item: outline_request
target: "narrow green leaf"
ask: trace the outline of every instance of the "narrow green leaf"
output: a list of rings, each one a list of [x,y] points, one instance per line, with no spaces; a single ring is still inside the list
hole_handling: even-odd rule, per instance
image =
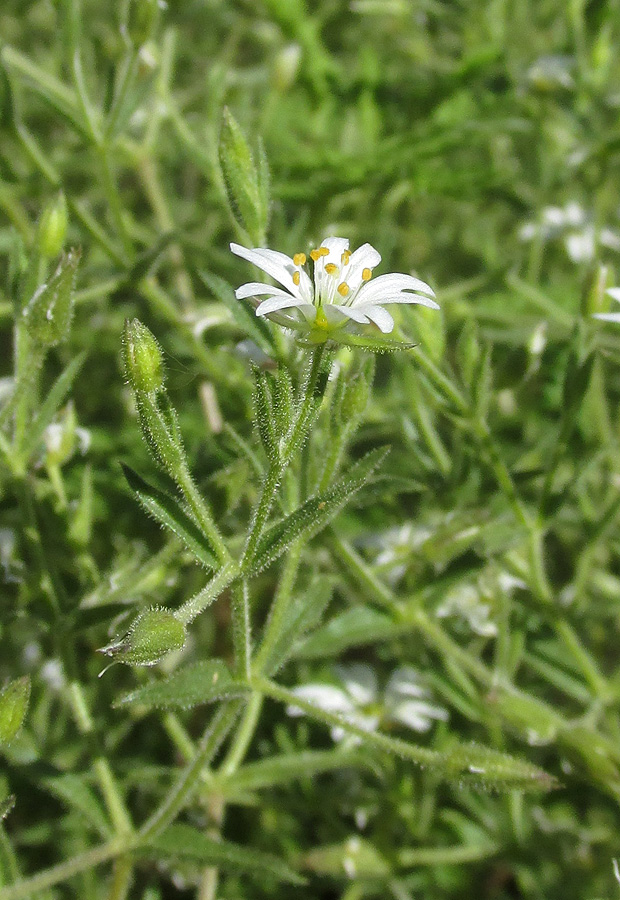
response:
[[[268,459],[273,463],[277,462],[279,458],[279,444],[277,430],[277,424],[273,408],[271,391],[267,381],[269,375],[254,366],[253,372],[255,385],[253,395],[255,413],[259,435]]]
[[[293,386],[289,370],[283,366],[279,366],[274,378],[272,378],[270,384],[272,396],[272,403],[277,424],[278,432],[280,436],[287,434],[292,425],[294,414],[294,399]]]
[[[225,305],[240,328],[245,333],[268,355],[273,355],[275,351],[268,323],[265,319],[256,317],[255,312],[251,305],[245,301],[237,300],[234,294],[234,290],[230,284],[220,277],[206,271],[199,271],[198,275],[207,288],[211,291],[218,301]]]
[[[283,754],[246,764],[227,779],[227,789],[233,790],[235,794],[241,794],[285,784],[307,778],[312,778],[322,773],[347,768],[364,768],[376,772],[377,766],[369,755],[358,750],[344,750],[337,748],[329,751],[303,751],[299,753]]]
[[[181,708],[185,709],[219,700],[241,696],[248,691],[248,687],[233,680],[229,670],[222,660],[214,659],[188,665],[178,670],[163,680],[153,681],[122,696],[115,701],[114,706],[118,707],[135,703],[148,707],[165,708]]]
[[[27,712],[30,695],[30,679],[27,675],[8,683],[0,692],[0,747],[10,744],[21,728]]]
[[[400,627],[391,617],[368,606],[355,606],[333,618],[322,627],[307,637],[296,650],[295,657],[309,659],[336,656],[350,648],[380,641],[399,633]]]
[[[73,359],[58,377],[40,406],[36,415],[28,430],[23,446],[24,458],[29,459],[36,450],[45,430],[52,421],[70,391],[74,381],[78,374],[86,358],[86,354],[82,353]]]
[[[28,57],[11,47],[6,46],[2,51],[2,61],[13,73],[17,74],[77,131],[82,137],[90,138],[90,129],[81,112],[74,92],[64,84],[56,79],[49,71],[43,70]]]
[[[255,574],[261,571],[282,555],[294,541],[301,538],[308,540],[324,528],[356,492],[368,482],[375,470],[385,458],[388,452],[388,448],[380,448],[370,452],[351,467],[347,475],[328,491],[321,495],[310,499],[291,514],[273,525],[265,533],[259,542],[254,556],[247,563],[247,574]]]
[[[210,569],[217,568],[218,563],[206,538],[195,523],[174,498],[152,486],[127,465],[121,463],[124,475],[129,485],[135,493],[144,509],[155,519],[173,532],[202,565]]]
[[[273,673],[291,656],[297,655],[298,643],[305,633],[318,625],[331,599],[334,585],[334,579],[319,575],[313,582],[308,590],[296,596],[287,612],[287,621],[267,658],[264,662],[265,671]]]
[[[186,824],[176,824],[170,826],[162,833],[150,839],[147,845],[139,849],[141,853],[152,854],[154,850],[158,857],[193,860],[202,864],[218,866],[226,870],[232,870],[253,875],[259,878],[270,876],[278,880],[293,884],[303,884],[304,880],[285,863],[276,857],[242,846],[225,841],[219,841],[208,837],[202,832]]]
[[[111,827],[95,794],[82,776],[71,774],[65,774],[61,776],[45,778],[40,782],[41,786],[54,796],[62,801],[68,808],[77,812],[106,839],[112,835]]]

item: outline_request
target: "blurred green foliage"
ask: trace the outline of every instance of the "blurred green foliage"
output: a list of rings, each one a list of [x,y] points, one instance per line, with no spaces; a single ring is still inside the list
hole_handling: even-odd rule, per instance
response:
[[[618,631],[620,626],[619,332],[590,318],[609,306],[604,288],[619,283],[620,223],[620,5],[617,0],[203,0],[104,4],[89,0],[3,0],[0,9],[0,676],[3,685],[32,683],[26,723],[1,754],[0,898],[240,898],[330,898],[594,900],[616,896],[620,788]],[[399,667],[415,666],[427,691],[450,715],[414,741],[449,758],[454,740],[484,744],[546,769],[561,785],[549,794],[494,793],[442,782],[436,772],[361,745],[332,742],[328,728],[265,700],[252,746],[219,755],[177,823],[129,856],[132,823],[147,822],[198,748],[210,711],[126,704],[128,690],[147,698],[179,660],[165,660],[156,673],[114,665],[100,680],[100,649],[154,604],[176,609],[204,588],[205,574],[189,551],[201,542],[185,519],[177,541],[158,527],[170,515],[164,477],[148,456],[123,368],[120,336],[125,318],[144,321],[164,349],[171,406],[161,413],[181,433],[195,482],[234,551],[239,550],[267,463],[255,431],[249,357],[268,373],[276,359],[299,371],[299,355],[287,338],[240,307],[231,290],[250,276],[227,246],[239,233],[218,151],[226,106],[238,124],[227,137],[260,171],[250,186],[263,205],[251,238],[266,230],[264,146],[273,197],[266,245],[288,253],[307,251],[330,233],[373,244],[383,255],[382,271],[414,272],[434,286],[443,311],[397,310],[402,336],[419,344],[413,351],[377,356],[373,390],[364,411],[370,366],[364,355],[341,350],[335,360],[343,376],[326,387],[335,418],[324,409],[279,495],[278,516],[307,498],[352,407],[361,424],[331,463],[348,470],[369,451],[392,446],[381,472],[322,533],[255,578],[252,597],[257,631],[278,591],[293,592],[295,650],[278,675],[284,684],[340,683],[336,662],[368,664],[384,684]],[[231,658],[231,596],[226,594],[192,624],[183,659],[201,668],[209,657]],[[31,885],[20,878],[91,853],[83,865]],[[412,736],[383,714],[376,696],[367,710],[391,737]],[[49,289],[36,297],[34,332],[22,315],[44,277]],[[150,519],[128,489],[120,462],[144,473],[132,483]],[[290,649],[280,635],[264,659],[284,661]],[[47,317],[47,302],[61,297],[61,322]],[[55,275],[67,213],[66,256]],[[73,320],[64,302],[74,274]]]

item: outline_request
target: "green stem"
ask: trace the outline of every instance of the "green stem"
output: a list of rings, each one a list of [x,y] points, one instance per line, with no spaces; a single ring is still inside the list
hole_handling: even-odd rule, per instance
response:
[[[297,575],[304,543],[303,541],[296,541],[291,547],[285,561],[274,599],[272,603],[263,638],[254,663],[254,669],[257,674],[261,674],[269,663],[269,659],[280,637],[290,602],[293,586]]]
[[[245,757],[257,726],[263,702],[262,694],[254,692],[245,710],[227,755],[217,774],[228,778],[235,773]]]
[[[249,679],[251,672],[251,630],[249,588],[247,579],[240,579],[235,585],[232,592],[232,625],[235,661],[235,670],[238,677],[244,679]]]
[[[216,552],[220,560],[224,564],[230,563],[231,559],[230,554],[215,522],[210,509],[198,489],[187,466],[183,464],[175,474],[175,479],[200,526],[204,531]]]
[[[222,704],[214,714],[207,729],[197,747],[197,751],[193,759],[187,766],[160,806],[138,832],[142,844],[168,826],[176,817],[190,797],[200,779],[202,769],[209,765],[232,726],[242,707],[243,701],[239,700]]]
[[[123,214],[123,202],[120,194],[109,151],[108,145],[104,141],[96,147],[100,163],[104,190],[109,203],[113,221],[124,252],[129,261],[134,257],[133,243],[128,231]]]
[[[422,766],[436,766],[441,769],[446,759],[444,755],[429,749],[408,743],[398,738],[389,737],[379,732],[370,732],[360,727],[344,717],[327,711],[297,695],[295,692],[282,687],[271,680],[259,677],[254,679],[253,686],[267,696],[281,703],[299,708],[309,716],[331,727],[338,727],[355,736],[361,738],[363,742],[378,749],[394,754]]]
[[[108,897],[108,900],[126,900],[132,885],[133,877],[133,861],[131,855],[125,855],[118,858],[114,864],[113,878]]]
[[[114,775],[106,758],[100,755],[92,764],[109,814],[116,831],[121,834],[132,833],[133,825]],[[85,735],[93,733],[94,725],[87,704],[83,688],[76,680],[69,684],[68,691],[68,698],[79,732]]]
[[[235,561],[223,566],[205,587],[204,589],[184,603],[176,613],[176,617],[186,625],[190,623],[220,595],[239,575],[239,568]]]
[[[33,895],[47,890],[55,885],[65,881],[80,873],[127,852],[132,844],[131,840],[124,837],[115,839],[105,844],[75,856],[70,859],[49,868],[31,877],[9,886],[0,889],[0,900],[25,900]]]
[[[273,504],[278,485],[294,451],[301,440],[315,401],[314,396],[324,352],[324,345],[319,345],[314,351],[303,389],[303,400],[289,432],[283,443],[278,461],[271,465],[264,483],[259,501],[253,516],[240,565],[242,567],[252,559]]]

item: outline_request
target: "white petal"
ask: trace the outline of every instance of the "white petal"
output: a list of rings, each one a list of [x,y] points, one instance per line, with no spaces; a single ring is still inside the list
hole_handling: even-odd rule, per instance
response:
[[[343,683],[347,692],[356,706],[369,704],[376,699],[378,692],[378,685],[376,673],[369,665],[362,663],[351,663],[353,664],[336,665],[335,670],[336,675]]]
[[[604,321],[620,322],[620,313],[600,313],[598,314],[594,314],[594,318]]]
[[[364,312],[371,321],[378,326],[382,333],[390,333],[394,327],[394,320],[388,311],[379,306],[371,305],[365,305],[363,309]]]
[[[413,291],[434,296],[432,289],[425,283],[415,277],[403,274],[385,274],[366,283],[362,286],[355,300],[356,305],[371,303],[400,302],[424,302],[421,300],[408,300],[405,291]],[[437,308],[437,304],[429,302],[422,304]],[[402,297],[405,299],[393,299]]]
[[[292,259],[282,253],[268,249],[249,249],[235,243],[231,243],[230,248],[233,253],[257,266],[285,287],[289,292],[295,296],[301,297],[301,286],[296,286],[293,281],[292,274],[296,269]]]
[[[256,308],[256,316],[264,316],[279,310],[283,310],[293,307],[299,307],[304,302],[296,298],[282,292],[283,296],[274,296],[264,301]]]
[[[358,309],[337,304],[334,304],[329,307],[325,307],[325,309],[330,308],[337,310],[342,313],[345,317],[349,318],[358,323],[363,324],[368,324],[369,320],[365,313]]]
[[[620,287],[612,287],[605,292],[616,301],[620,302]]]
[[[448,713],[444,708],[418,700],[408,700],[399,704],[390,711],[390,717],[399,721],[414,730],[421,732],[425,732],[429,730],[432,720],[446,721],[448,718]]]
[[[354,712],[354,708],[350,699],[344,691],[338,687],[326,684],[308,684],[293,689],[292,693],[301,699],[327,712],[342,714],[350,714]],[[299,711],[295,714],[299,715]]]
[[[391,675],[385,690],[385,694],[386,702],[400,700],[404,697],[411,698],[422,698],[426,696],[427,692],[420,683],[420,674],[412,667],[406,665],[395,670]]]
[[[353,293],[363,284],[363,273],[366,268],[373,270],[380,263],[381,257],[377,250],[367,242],[355,250],[351,255],[348,265],[342,272],[342,278],[348,285]]]
[[[282,296],[291,297],[289,293],[272,285],[261,283],[247,283],[236,289],[235,293],[236,299],[245,299],[251,296],[269,295],[276,296]]]
[[[324,263],[333,263],[339,266],[341,265],[341,259],[343,252],[349,248],[349,240],[347,239],[335,237],[328,237],[321,242],[320,247],[324,247],[329,251],[329,255],[320,258]]]

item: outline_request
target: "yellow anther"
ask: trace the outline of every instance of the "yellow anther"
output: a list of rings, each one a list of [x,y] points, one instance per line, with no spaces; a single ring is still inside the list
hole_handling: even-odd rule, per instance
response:
[[[303,266],[306,262],[306,254],[300,252],[293,255],[293,261],[296,266]]]
[[[321,255],[320,251],[316,249],[310,251],[310,255],[313,261],[317,262]]]
[[[333,275],[337,273],[338,271],[338,266],[333,263],[327,263],[325,266],[325,270],[328,274]]]
[[[319,255],[324,257],[329,255],[329,249],[325,247],[321,246],[318,251]]]
[[[346,282],[342,282],[338,287],[337,289],[339,294],[343,297],[347,296],[350,290],[349,286]]]
[[[351,255],[351,251],[349,250],[344,250],[341,256],[341,260],[342,264],[347,265],[348,265]]]
[[[363,281],[368,281],[370,280],[372,276],[372,272],[370,268],[364,268],[362,273],[362,277]]]
[[[294,271],[292,277],[293,283],[297,286],[299,286],[300,282],[300,272],[298,271]]]

